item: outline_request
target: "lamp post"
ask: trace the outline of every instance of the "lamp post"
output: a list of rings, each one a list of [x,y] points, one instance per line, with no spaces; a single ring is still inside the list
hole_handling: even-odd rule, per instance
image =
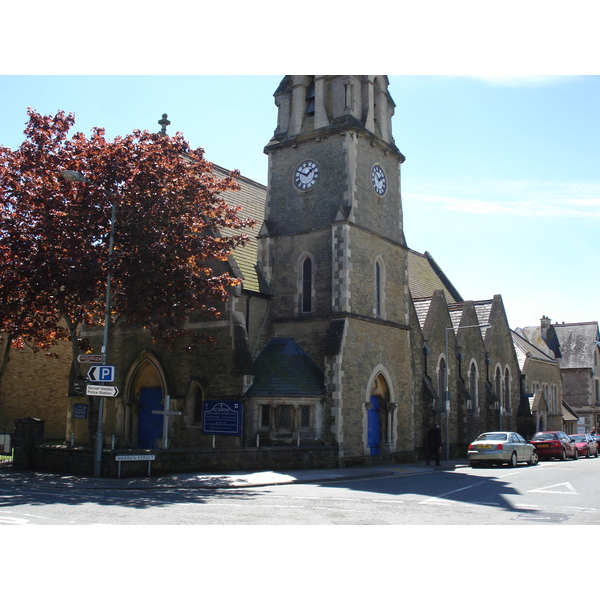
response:
[[[445,327],[445,357],[446,361],[445,368],[445,390],[444,394],[445,408],[445,460],[449,460],[449,417],[450,407],[449,384],[449,378],[448,331],[471,328],[477,328],[484,329],[492,326],[490,324],[485,324],[481,325],[475,325],[452,327]]]
[[[116,210],[116,206],[113,198],[111,198],[111,223],[110,230],[107,274],[105,303],[105,318],[103,334],[103,343],[101,351],[103,366],[107,363],[108,334],[111,308],[111,267],[110,263],[113,252]],[[98,408],[98,419],[95,443],[94,462],[94,476],[99,477],[101,473],[101,466],[103,439],[102,423],[105,397],[99,397]],[[75,171],[63,171],[59,174],[66,180],[72,182],[80,182],[92,185],[94,184],[80,173]]]

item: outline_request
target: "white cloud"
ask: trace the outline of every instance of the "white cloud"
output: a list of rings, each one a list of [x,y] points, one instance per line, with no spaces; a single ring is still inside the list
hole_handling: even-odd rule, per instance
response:
[[[600,219],[600,183],[567,183],[520,181],[471,181],[458,184],[454,182],[449,185],[433,185],[423,186],[416,190],[405,189],[402,194],[406,203],[438,211],[457,212],[468,214],[553,218],[560,217]]]

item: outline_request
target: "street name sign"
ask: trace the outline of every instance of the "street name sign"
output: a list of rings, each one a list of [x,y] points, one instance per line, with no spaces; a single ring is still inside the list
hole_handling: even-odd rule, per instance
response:
[[[99,366],[91,366],[87,372],[87,377],[90,383],[94,383],[95,382],[110,383],[114,381],[115,371],[115,366],[101,365]]]
[[[85,354],[79,354],[78,357],[78,363],[83,364],[103,364],[103,355]]]
[[[86,394],[90,396],[117,397],[119,393],[119,389],[115,386],[95,385],[87,384],[86,389]]]

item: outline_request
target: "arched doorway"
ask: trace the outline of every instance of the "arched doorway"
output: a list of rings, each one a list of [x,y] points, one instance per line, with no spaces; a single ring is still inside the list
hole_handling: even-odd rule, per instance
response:
[[[366,442],[368,454],[372,456],[383,455],[388,455],[393,445],[393,431],[394,413],[396,406],[390,399],[391,395],[387,380],[383,373],[379,372],[373,379],[370,389],[370,397],[366,404]]]
[[[158,447],[163,434],[164,416],[153,412],[164,409],[164,398],[168,392],[165,383],[164,371],[155,356],[149,353],[144,353],[136,362],[131,369],[126,384],[126,399],[121,408],[119,418],[123,441],[129,446],[152,449]]]

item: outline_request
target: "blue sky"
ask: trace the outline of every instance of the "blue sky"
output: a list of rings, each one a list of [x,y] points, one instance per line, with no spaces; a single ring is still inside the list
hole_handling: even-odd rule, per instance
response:
[[[217,7],[174,1],[161,10],[144,10],[141,2],[108,0],[100,9],[67,0],[59,8],[41,3],[5,7],[4,47],[15,50],[0,60],[0,144],[16,148],[21,141],[28,105],[47,115],[62,109],[76,114],[76,129],[89,134],[92,126],[106,127],[108,137],[126,134],[137,128],[157,131],[162,113],[169,114],[171,132],[182,131],[193,146],[204,147],[208,160],[266,184],[267,160],[263,152],[277,124],[273,94],[284,73],[390,72],[390,92],[397,106],[392,128],[396,143],[407,159],[402,168],[404,227],[408,245],[418,252],[429,251],[465,299],[487,299],[502,294],[511,327],[537,324],[542,314],[560,322],[600,320],[600,246],[598,230],[600,223],[600,39],[595,31],[594,2],[573,0],[568,9],[556,2],[506,0],[501,8],[474,1],[406,3],[401,0],[364,9],[364,28],[357,28],[356,14],[326,0],[319,4],[318,18],[336,35],[328,37],[302,12],[282,15],[282,3],[267,0],[251,4],[231,1],[226,12]]]
[[[600,320],[600,244],[598,232],[600,219],[600,76],[495,78],[452,76],[390,76],[390,91],[397,106],[392,125],[396,143],[407,159],[401,168],[405,232],[409,246],[419,252],[429,251],[465,299],[479,300],[502,294],[511,327],[536,324],[544,314],[559,322]],[[104,126],[109,137],[126,134],[136,128],[158,131],[162,113],[169,114],[171,132],[182,131],[194,147],[203,147],[209,160],[266,184],[267,160],[263,150],[277,125],[273,94],[282,76],[6,76],[0,77],[0,144],[15,148],[21,143],[28,105],[47,115],[62,109],[76,114],[76,129],[88,134],[93,126]]]

